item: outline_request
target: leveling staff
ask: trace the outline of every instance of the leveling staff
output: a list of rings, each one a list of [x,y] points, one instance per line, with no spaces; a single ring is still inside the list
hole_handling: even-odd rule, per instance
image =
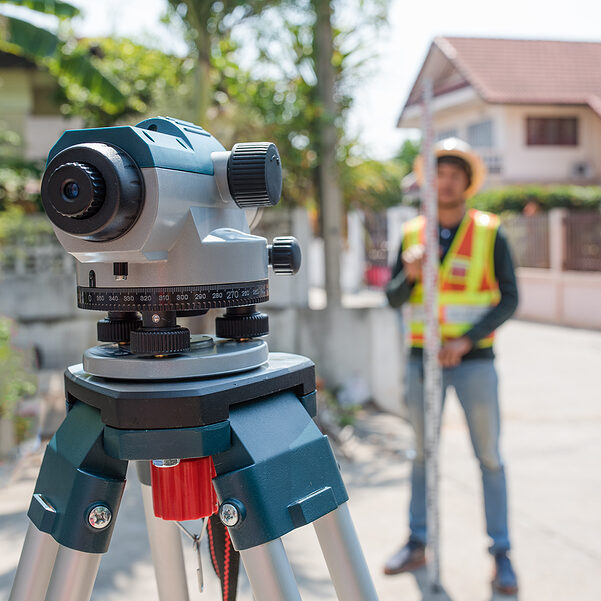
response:
[[[481,467],[487,532],[492,540],[490,551],[495,559],[494,587],[501,593],[514,594],[517,590],[517,581],[508,554],[510,543],[507,521],[507,499],[505,473],[499,449],[500,422],[497,375],[494,364],[494,331],[515,312],[518,300],[517,286],[509,248],[496,215],[466,208],[466,200],[482,186],[486,171],[482,162],[461,139],[450,138],[436,144],[440,261],[439,286],[439,319],[442,342],[439,358],[443,371],[443,394],[449,386],[453,386],[465,413],[474,450]],[[409,420],[415,432],[417,453],[412,470],[412,493],[409,511],[410,538],[408,542],[388,560],[383,571],[387,574],[395,574],[415,569],[425,563],[426,528],[425,469],[423,446],[424,424],[423,373],[422,359],[425,323],[423,288],[421,278],[424,255],[425,218],[421,215],[406,224],[397,262],[386,292],[391,305],[396,308],[407,302],[411,308],[410,335],[411,350],[407,368],[406,402]],[[422,178],[423,159],[420,155],[413,167],[419,182]]]

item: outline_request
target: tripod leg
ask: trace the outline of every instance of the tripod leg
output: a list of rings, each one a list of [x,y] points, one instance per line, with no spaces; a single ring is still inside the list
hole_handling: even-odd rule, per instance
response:
[[[335,510],[318,519],[313,524],[339,601],[377,601],[377,596],[346,502]]]
[[[45,601],[89,601],[102,556],[102,553],[88,553],[60,546],[46,596]]]
[[[189,597],[180,531],[175,523],[155,517],[153,508],[152,489],[150,485],[150,470],[148,461],[137,461],[136,466],[141,485],[143,502],[148,534],[160,601],[188,601]]]
[[[254,598],[261,601],[301,601],[295,578],[285,552],[281,539],[276,539],[269,542],[244,550],[239,551],[250,582]]]
[[[43,601],[45,597],[59,547],[58,543],[48,534],[38,530],[34,524],[30,522],[11,592],[8,601]]]

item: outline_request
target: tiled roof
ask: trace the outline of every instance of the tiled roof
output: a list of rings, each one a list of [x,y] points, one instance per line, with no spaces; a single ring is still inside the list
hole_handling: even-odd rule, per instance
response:
[[[434,47],[442,53],[485,101],[493,103],[548,104],[587,104],[601,116],[601,43],[593,42],[447,37],[437,37],[433,42],[429,58]],[[414,104],[420,78],[419,76],[405,106]]]

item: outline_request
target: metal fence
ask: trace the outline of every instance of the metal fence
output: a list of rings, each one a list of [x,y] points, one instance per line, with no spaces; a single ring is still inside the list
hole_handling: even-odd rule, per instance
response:
[[[588,271],[601,271],[601,212],[572,212],[566,215],[564,223],[565,239],[565,259],[564,266],[565,270]]]
[[[530,216],[518,215],[503,219],[503,229],[509,242],[515,262],[517,267],[550,268],[549,235],[549,220],[547,214]]]
[[[33,276],[41,274],[58,275],[74,273],[74,260],[60,245],[51,229],[43,228],[47,220],[34,217],[30,217],[25,225],[17,227],[3,238],[0,244],[0,279],[12,276]]]

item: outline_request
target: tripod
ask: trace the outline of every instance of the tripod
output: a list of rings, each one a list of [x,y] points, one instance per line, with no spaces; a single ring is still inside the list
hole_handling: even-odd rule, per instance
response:
[[[95,346],[84,353],[84,363],[69,367],[64,374],[68,414],[46,450],[28,514],[30,522],[9,601],[89,601],[102,555],[107,551],[124,487],[128,461],[135,461],[142,486],[146,519],[160,601],[188,601],[180,535],[176,523],[156,517],[158,494],[167,499],[166,513],[177,512],[162,474],[197,458],[212,458],[215,476],[212,481],[219,504],[219,515],[243,561],[256,601],[300,601],[300,596],[280,538],[294,529],[312,522],[339,600],[344,601],[377,601],[377,597],[347,507],[348,496],[327,438],[321,434],[312,419],[316,413],[314,364],[302,356],[268,352],[262,340],[214,340],[206,336],[192,342],[189,353],[159,358],[134,356],[118,345]],[[196,493],[189,486],[183,490],[193,497]],[[188,504],[187,494],[178,500]]]

